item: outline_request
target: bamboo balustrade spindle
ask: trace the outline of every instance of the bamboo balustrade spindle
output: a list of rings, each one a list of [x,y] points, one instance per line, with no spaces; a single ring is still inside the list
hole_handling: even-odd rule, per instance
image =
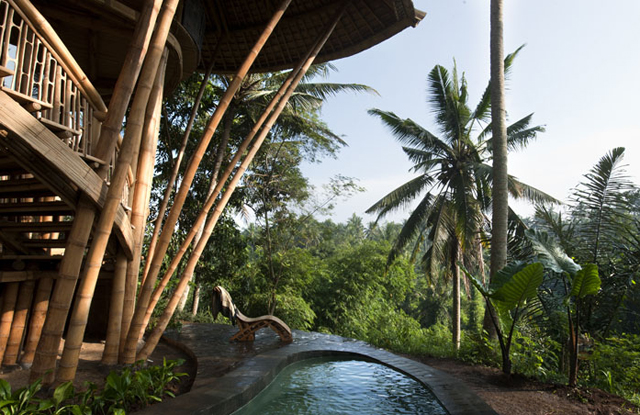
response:
[[[152,353],[170,320],[202,253],[215,226],[223,210],[248,166],[254,158],[271,128],[286,105],[298,84],[311,65],[330,36],[350,2],[346,2],[334,20],[329,26],[321,38],[314,45],[311,52],[302,66],[297,72],[282,98],[264,126],[238,170],[229,184],[222,198],[218,203],[214,212],[207,222],[204,232],[197,245],[194,249],[179,282],[160,319],[142,348],[136,357],[138,360],[145,359]]]
[[[118,160],[98,223],[94,232],[93,240],[85,262],[84,275],[76,296],[76,301],[69,325],[64,348],[57,375],[56,381],[62,383],[74,379],[81,349],[91,303],[116,214],[121,201],[123,189],[135,154],[140,145],[145,113],[158,70],[163,71],[159,66],[166,66],[165,44],[179,0],[168,0],[163,6],[156,31],[154,35],[143,67],[132,107],[127,118],[127,126]],[[162,88],[161,84],[155,87]]]
[[[27,337],[23,354],[20,361],[23,365],[31,365],[39,339],[41,334],[49,304],[49,300],[53,286],[53,278],[45,277],[39,280],[34,300],[34,304],[32,308],[32,314],[29,320],[29,327],[27,333]]]
[[[13,365],[17,364],[26,324],[28,314],[31,303],[33,299],[33,295],[35,284],[35,280],[28,280],[21,283],[14,313],[12,326],[5,353],[2,363],[5,365]]]
[[[19,282],[13,282],[5,285],[3,290],[2,313],[0,317],[0,364],[3,360],[9,338],[14,315],[15,308],[19,287]]]
[[[128,261],[122,250],[119,250],[116,258],[114,276],[112,283],[111,299],[109,311],[109,315],[105,345],[101,362],[106,365],[112,365],[117,364],[118,358],[122,321],[123,306],[125,293],[125,286],[127,266]]]
[[[41,337],[37,347],[30,375],[30,382],[42,378],[45,385],[53,382],[56,359],[64,327],[74,294],[86,246],[95,217],[95,209],[87,197],[81,195],[76,209],[76,213],[65,250],[65,254],[61,262],[59,273],[50,302]],[[153,32],[162,0],[147,0],[144,4],[122,69],[117,80],[105,121],[101,127],[101,138],[98,145],[102,144],[103,151],[96,151],[98,157],[104,159],[113,152],[124,116]],[[98,172],[105,178],[107,173],[106,168]]]
[[[131,223],[134,229],[134,255],[127,268],[124,303],[121,321],[120,344],[122,351],[135,307],[135,301],[146,223],[148,216],[151,186],[153,178],[156,152],[159,134],[165,71],[159,70],[146,111],[145,128],[140,150],[131,216]],[[161,68],[167,66],[162,64]]]
[[[137,344],[140,334],[144,329],[143,322],[153,289],[176,224],[192,182],[201,160],[216,129],[221,119],[244,78],[264,45],[292,0],[284,0],[263,31],[261,35],[234,77],[232,82],[217,106],[188,164],[179,189],[175,196],[174,201],[162,230],[150,267],[149,272],[141,289],[125,346],[123,363],[134,363]]]

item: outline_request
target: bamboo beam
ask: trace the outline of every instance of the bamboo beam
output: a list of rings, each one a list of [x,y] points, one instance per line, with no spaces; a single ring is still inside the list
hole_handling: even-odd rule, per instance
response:
[[[60,266],[59,278],[55,286],[42,335],[37,348],[30,376],[31,382],[43,376],[43,384],[51,384],[55,376],[54,372],[58,349],[80,271],[86,246],[96,213],[94,209],[85,197],[81,197],[65,251],[65,255]],[[119,75],[106,117],[101,128],[101,137],[97,145],[96,155],[100,159],[106,159],[113,152],[127,107],[151,38],[162,0],[145,0],[122,70]],[[106,178],[107,169],[100,169],[101,177]]]
[[[115,170],[112,175],[107,198],[94,233],[93,240],[85,262],[84,276],[79,287],[74,308],[70,322],[62,356],[56,378],[56,382],[63,383],[74,379],[78,363],[91,303],[118,207],[120,206],[122,194],[133,158],[140,146],[146,110],[159,67],[163,67],[159,72],[164,72],[168,52],[164,54],[166,41],[179,0],[166,0],[162,7],[157,27],[152,39],[136,90],[135,98],[127,119],[127,126]]]
[[[120,250],[117,255],[112,283],[111,301],[109,311],[109,315],[105,345],[101,362],[106,365],[115,365],[118,361],[118,357],[121,334],[121,326],[124,299],[125,295],[125,285],[128,259]]]
[[[144,328],[143,322],[153,289],[176,224],[196,172],[212,137],[218,125],[245,76],[291,2],[291,0],[283,0],[238,71],[229,87],[221,99],[209,122],[197,147],[186,168],[180,188],[174,198],[174,202],[162,231],[149,271],[141,290],[127,338],[123,359],[123,363],[134,363],[137,344],[140,334]]]
[[[21,283],[15,308],[11,330],[6,349],[2,363],[6,366],[16,364],[20,353],[20,348],[23,338],[29,309],[33,298],[33,294],[36,282],[32,280],[28,280]]]
[[[227,188],[223,196],[217,204],[212,216],[208,219],[203,233],[192,253],[178,284],[161,317],[142,348],[135,359],[146,359],[152,353],[171,318],[180,299],[194,271],[198,261],[222,212],[247,168],[257,153],[268,133],[288,102],[295,89],[317,56],[337,25],[350,1],[347,1],[333,21],[326,29],[321,38],[316,41],[302,66],[298,69],[286,91],[271,114],[268,120],[255,140],[249,152],[242,162]]]
[[[53,286],[53,278],[49,277],[44,277],[39,280],[38,287],[36,291],[32,313],[29,322],[28,334],[24,348],[24,353],[20,360],[21,364],[30,366],[32,364],[36,349],[43,327],[49,303],[49,300]]]
[[[11,330],[18,291],[20,283],[16,282],[6,284],[3,291],[4,291],[2,302],[2,314],[0,317],[0,363],[3,361],[5,353]]]

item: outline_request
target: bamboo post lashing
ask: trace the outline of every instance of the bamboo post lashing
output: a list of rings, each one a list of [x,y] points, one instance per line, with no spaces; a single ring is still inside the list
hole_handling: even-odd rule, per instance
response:
[[[146,111],[143,137],[140,147],[138,166],[133,198],[131,217],[131,224],[134,229],[134,248],[133,259],[129,262],[126,273],[125,293],[122,316],[121,317],[120,347],[122,351],[135,308],[135,302],[146,223],[148,216],[149,203],[154,170],[156,151],[158,142],[163,94],[163,89],[166,64],[161,64]]]
[[[49,304],[49,300],[53,286],[53,278],[45,277],[39,280],[34,300],[34,302],[27,332],[27,336],[24,348],[24,352],[19,361],[24,365],[30,365],[32,364],[36,348],[41,335]]]
[[[135,147],[139,148],[144,124],[146,110],[160,64],[166,66],[165,44],[179,0],[167,0],[163,5],[156,31],[153,35],[136,90],[135,97],[127,119],[127,127],[116,166],[101,214],[93,236],[93,240],[85,261],[84,276],[79,287],[74,308],[69,325],[63,353],[55,381],[62,383],[74,379],[81,349],[91,303],[117,211],[122,199],[122,193],[135,153]]]
[[[283,96],[258,135],[254,143],[235,174],[213,212],[212,216],[208,219],[202,236],[192,252],[185,269],[174,292],[156,326],[151,333],[137,356],[137,360],[145,360],[152,353],[170,320],[189,280],[206,245],[216,223],[244,173],[260,148],[262,143],[275,122],[288,102],[295,89],[329,38],[350,2],[345,3],[333,21],[312,48],[302,67],[298,70]]]
[[[16,364],[19,356],[30,306],[33,299],[33,294],[35,286],[35,280],[26,280],[21,283],[15,308],[11,330],[6,349],[2,363],[6,366]]]
[[[158,209],[157,217],[154,226],[154,230],[148,248],[147,257],[141,279],[141,284],[143,284],[148,272],[155,249],[159,233],[161,229],[169,199],[176,181],[193,125],[197,116],[197,113],[201,103],[202,98],[209,81],[215,61],[213,59],[206,71],[195,100],[193,106],[187,125],[184,132],[182,142],[175,161],[172,172],[167,184],[162,201]]]
[[[30,375],[30,382],[42,378],[45,385],[53,382],[55,366],[62,334],[75,290],[86,246],[95,217],[95,208],[87,197],[81,195],[71,230],[67,239],[67,244],[49,306],[41,337],[37,347]],[[105,159],[115,145],[125,113],[154,29],[162,0],[147,0],[144,4],[122,69],[116,83],[106,118],[101,127],[101,138],[97,146],[102,143],[102,151],[96,151],[98,158]],[[99,171],[102,178],[106,178],[107,168]]]
[[[274,14],[240,68],[238,70],[232,82],[218,104],[188,164],[179,189],[175,196],[174,201],[160,235],[148,274],[141,289],[125,346],[123,358],[123,363],[134,363],[137,345],[141,333],[144,329],[143,322],[152,292],[174,229],[196,172],[212,137],[221,119],[244,78],[264,45],[280,20],[292,0],[283,0],[278,9]]]
[[[118,361],[118,357],[121,332],[121,327],[125,289],[126,273],[128,260],[122,250],[119,250],[116,257],[114,276],[112,282],[111,298],[109,310],[109,314],[105,346],[102,357],[101,363],[107,365],[115,365]]]
[[[5,285],[4,289],[1,314],[0,319],[0,363],[3,361],[5,353],[11,330],[19,287],[19,282],[13,282]]]

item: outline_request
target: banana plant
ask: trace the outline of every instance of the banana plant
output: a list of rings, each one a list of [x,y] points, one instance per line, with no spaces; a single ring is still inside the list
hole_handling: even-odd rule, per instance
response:
[[[527,304],[537,300],[537,290],[543,281],[544,269],[542,264],[538,263],[527,264],[522,262],[518,262],[508,265],[495,275],[491,284],[486,285],[463,268],[463,270],[473,284],[483,296],[487,302],[491,304],[496,313],[489,307],[491,320],[496,330],[500,346],[502,358],[502,369],[505,374],[511,374],[511,366],[510,351],[515,327]]]
[[[578,341],[580,333],[580,307],[585,297],[589,295],[596,295],[600,289],[601,281],[596,264],[586,264],[582,267],[571,259],[560,247],[557,241],[546,232],[531,229],[526,232],[526,236],[539,260],[547,269],[561,275],[565,288],[565,296],[564,303],[567,313],[570,334],[570,355],[569,386],[576,387],[578,371]]]

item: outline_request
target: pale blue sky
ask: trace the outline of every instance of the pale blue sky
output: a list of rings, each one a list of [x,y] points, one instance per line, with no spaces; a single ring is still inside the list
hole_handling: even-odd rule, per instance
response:
[[[612,147],[626,146],[627,171],[637,184],[640,180],[640,0],[536,0],[505,0],[505,53],[527,43],[514,64],[507,92],[507,109],[513,121],[534,111],[534,123],[545,125],[547,131],[524,151],[510,154],[510,173],[564,201],[586,172]],[[339,70],[329,81],[363,83],[375,88],[382,96],[346,95],[328,100],[323,112],[323,118],[335,132],[343,135],[349,146],[341,151],[337,160],[324,160],[321,164],[304,166],[303,171],[317,187],[338,173],[358,178],[367,191],[337,204],[332,220],[342,222],[355,213],[368,221],[374,220],[365,210],[387,193],[414,176],[399,145],[380,122],[365,112],[370,108],[389,110],[405,118],[411,118],[433,132],[437,132],[426,99],[426,76],[437,63],[451,69],[455,56],[459,71],[464,71],[470,88],[470,103],[474,106],[487,84],[489,77],[489,0],[414,0],[415,7],[428,13],[417,28],[407,29],[395,37],[361,54],[335,62]],[[518,204],[514,208],[524,216],[532,212],[532,208]],[[391,216],[391,220],[400,221],[408,216],[406,212]]]

